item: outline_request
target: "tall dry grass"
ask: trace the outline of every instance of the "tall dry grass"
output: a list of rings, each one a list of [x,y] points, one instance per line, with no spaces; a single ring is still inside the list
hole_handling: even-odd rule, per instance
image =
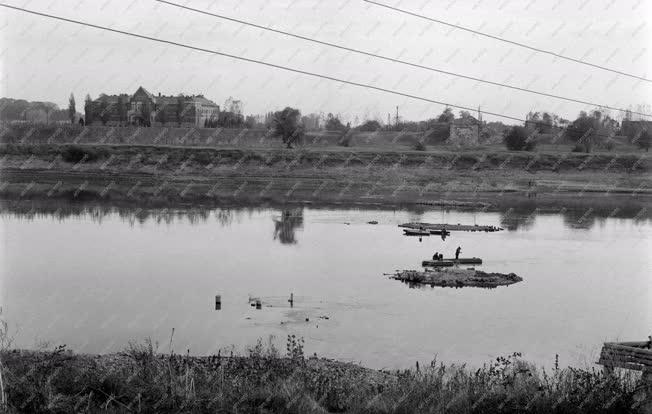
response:
[[[157,344],[148,341],[130,344],[123,353],[107,355],[77,355],[62,347],[45,352],[6,350],[2,351],[8,412],[52,413],[67,412],[216,412],[316,413],[331,412],[376,413],[616,413],[637,412],[640,406],[636,399],[639,377],[626,371],[607,376],[598,369],[555,368],[548,372],[522,360],[519,354],[498,358],[480,368],[472,369],[466,366],[433,361],[428,366],[399,371],[375,371],[351,364],[303,356],[303,339],[290,336],[287,340],[285,356],[270,342],[259,341],[243,355],[213,355],[206,358],[174,353],[171,338],[168,352],[159,352]]]

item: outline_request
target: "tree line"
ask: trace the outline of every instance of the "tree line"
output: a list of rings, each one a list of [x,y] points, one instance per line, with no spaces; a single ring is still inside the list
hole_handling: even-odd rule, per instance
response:
[[[614,137],[618,135],[625,136],[629,142],[648,151],[652,142],[651,132],[647,128],[651,123],[631,121],[626,117],[622,124],[608,114],[598,110],[589,112],[583,111],[572,121],[550,112],[528,112],[523,125],[507,125],[500,122],[484,122],[467,111],[460,111],[457,117],[449,106],[440,114],[424,121],[407,121],[396,118],[394,123],[383,124],[377,120],[366,120],[353,128],[349,122],[343,123],[339,116],[329,112],[326,116],[315,114],[302,116],[299,109],[288,107],[280,111],[271,111],[261,116],[244,116],[241,111],[241,102],[229,98],[217,116],[206,120],[203,126],[207,128],[268,128],[289,147],[298,142],[307,130],[321,129],[346,135],[350,132],[370,132],[387,131],[420,132],[439,135],[438,139],[443,142],[448,138],[445,126],[457,121],[479,125],[480,141],[485,141],[492,136],[502,136],[502,141],[508,150],[533,151],[544,135],[556,142],[562,140],[573,143],[573,151],[589,153],[596,147],[611,150],[615,144]],[[106,125],[109,119],[111,103],[101,97],[97,106],[88,94],[84,103],[84,118],[77,112],[75,99],[72,93],[69,98],[68,108],[62,109],[52,102],[33,102],[0,97],[0,117],[1,121],[50,122],[91,123],[97,120]],[[155,121],[165,125],[171,121],[165,107],[154,110],[143,104],[142,119],[149,120],[153,111]],[[119,119],[126,124],[128,95],[118,95],[116,104]],[[185,96],[178,96],[174,117],[179,124],[183,116]]]

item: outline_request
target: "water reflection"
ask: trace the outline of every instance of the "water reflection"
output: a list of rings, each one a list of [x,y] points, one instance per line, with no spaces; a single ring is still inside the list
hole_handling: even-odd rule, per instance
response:
[[[115,215],[132,226],[145,224],[149,222],[171,225],[177,222],[184,222],[194,225],[204,224],[210,220],[213,214],[219,226],[230,226],[234,221],[238,221],[243,214],[251,215],[257,212],[266,210],[266,208],[243,207],[211,208],[198,207],[174,209],[168,208],[151,208],[126,207],[94,203],[90,204],[82,203],[72,203],[67,201],[53,200],[47,203],[26,201],[22,202],[16,202],[0,201],[0,213],[7,216],[19,218],[27,221],[48,217],[53,218],[58,221],[64,221],[82,217],[88,218],[94,223],[101,224],[109,217]]]
[[[510,208],[500,213],[500,227],[501,227],[509,231],[515,231],[520,229],[527,230],[533,227],[538,209],[532,210],[518,210],[514,208]]]
[[[589,207],[589,209],[583,211],[573,210],[567,210],[562,213],[564,224],[568,228],[589,230],[593,227],[596,221],[596,216],[593,209]]]
[[[422,283],[411,281],[404,280],[400,280],[400,282],[406,285],[409,289],[427,290],[454,289],[454,290],[461,289],[485,289],[489,290],[493,289],[497,289],[497,286],[472,286],[474,287],[452,285],[440,286],[433,284]],[[508,287],[506,286],[499,286],[502,287]]]
[[[589,230],[594,227],[596,221],[614,217],[619,217],[638,220],[636,211],[625,211],[620,209],[606,210],[599,211],[592,208],[584,209],[570,209],[562,208],[551,211],[543,211],[538,208],[510,208],[500,213],[500,223],[503,228],[509,231],[524,230],[529,230],[534,226],[537,216],[548,215],[554,214],[562,216],[565,227],[573,229]]]
[[[298,208],[286,205],[251,207],[230,206],[166,208],[133,208],[115,203],[57,203],[53,199],[42,205],[29,201],[0,203],[0,223],[3,242],[0,278],[3,305],[10,323],[20,328],[19,347],[32,348],[35,338],[66,344],[80,352],[115,352],[132,340],[147,337],[165,341],[174,327],[194,354],[207,354],[222,346],[244,347],[272,333],[282,340],[288,333],[307,338],[308,349],[325,356],[360,361],[373,367],[398,367],[431,357],[435,353],[450,361],[484,362],[486,357],[517,349],[541,360],[557,353],[568,360],[578,349],[621,337],[637,337],[650,326],[648,241],[652,227],[631,220],[638,212],[616,212],[628,220],[607,219],[604,228],[599,228],[602,211],[519,208],[489,211],[429,208],[418,221],[498,225],[501,219],[530,230],[483,234],[456,232],[443,244],[437,236],[424,237],[423,243],[402,237],[396,225],[418,217],[389,207],[375,209],[319,206]],[[481,270],[521,274],[525,281],[507,289],[434,288],[429,285],[400,285],[381,274],[398,269],[412,269],[436,251],[452,253],[459,244],[469,256],[488,258]],[[248,297],[264,298],[261,311],[249,306]],[[221,311],[214,312],[215,295],[221,295]],[[594,229],[565,231],[577,223]],[[297,301],[291,311],[287,299],[292,291]],[[610,266],[599,260],[586,259],[608,257]],[[65,248],[52,249],[64,240]],[[337,261],[324,252],[337,253]],[[638,217],[648,220],[645,211]],[[395,338],[404,338],[399,347]],[[327,314],[329,321],[317,319]]]
[[[274,222],[274,232],[273,236],[274,240],[278,240],[283,244],[297,244],[295,233],[297,229],[303,228],[303,224],[304,220],[303,215],[303,208],[297,208],[283,211],[280,218],[273,218]]]
[[[89,218],[92,222],[100,224],[108,217],[115,215],[132,226],[145,224],[151,222],[170,225],[176,222],[185,222],[195,225],[202,224],[214,219],[222,227],[230,226],[235,222],[239,222],[244,215],[252,215],[262,211],[273,209],[269,206],[248,206],[206,207],[200,206],[173,208],[145,208],[129,205],[113,205],[109,202],[72,202],[65,200],[48,200],[44,201],[30,200],[0,200],[0,213],[26,220],[48,217],[61,221],[83,217]],[[508,231],[529,230],[534,226],[537,217],[549,215],[562,216],[565,228],[589,230],[609,218],[620,218],[640,222],[649,220],[649,213],[648,209],[622,207],[610,208],[540,208],[529,204],[493,210],[499,212],[500,227]],[[297,244],[295,230],[303,228],[304,222],[303,207],[291,208],[278,206],[279,215],[273,219],[274,223],[273,239],[283,244]],[[423,206],[416,206],[414,210],[406,209],[409,218],[405,221],[421,221],[426,211]],[[441,220],[430,218],[434,222],[446,222],[446,216],[452,211],[470,211],[475,213],[475,210],[462,209],[456,210],[448,208],[442,209],[434,208],[429,211],[441,211]],[[310,206],[316,209],[331,209],[327,206]],[[383,210],[396,210],[392,206]],[[482,213],[493,211],[484,209]]]

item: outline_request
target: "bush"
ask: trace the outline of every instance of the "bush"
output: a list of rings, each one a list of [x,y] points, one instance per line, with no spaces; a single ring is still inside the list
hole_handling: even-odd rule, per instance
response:
[[[382,129],[382,127],[378,121],[374,120],[369,120],[364,123],[357,128],[359,131],[364,132],[373,132],[378,131]]]
[[[651,135],[647,130],[643,130],[637,138],[636,140],[636,144],[641,148],[646,150],[646,152],[649,151],[650,145],[651,147],[652,139]]]
[[[346,147],[350,147],[352,143],[352,140],[353,136],[351,132],[352,131],[347,131],[342,135],[338,141],[338,145],[341,146]]]
[[[96,150],[75,145],[66,147],[61,151],[61,156],[65,162],[74,163],[78,163],[82,161],[87,162],[91,162],[95,161],[101,157],[104,157],[106,151],[96,151]]]
[[[76,355],[62,347],[43,352],[5,350],[0,352],[5,372],[11,373],[11,381],[6,384],[8,412],[176,412],[259,412],[294,413],[319,412],[386,413],[444,412],[511,413],[615,413],[634,412],[642,382],[631,372],[606,375],[599,369],[560,368],[556,358],[553,370],[539,369],[523,360],[519,353],[497,358],[476,369],[454,364],[446,365],[435,360],[427,365],[408,370],[378,372],[352,364],[304,356],[303,339],[290,335],[287,340],[287,356],[281,357],[277,349],[269,349],[260,341],[250,350],[248,357],[218,355],[195,357],[173,353],[171,344],[169,353],[162,354],[151,341],[132,345],[123,353],[104,356]]]
[[[426,151],[426,145],[422,142],[421,141],[417,141],[413,146],[413,149],[417,151]]]
[[[529,131],[524,127],[518,126],[514,126],[508,131],[504,137],[504,142],[506,146],[509,150],[514,150],[516,151],[521,150],[530,151],[534,149],[536,145],[536,142],[534,138],[530,136]]]

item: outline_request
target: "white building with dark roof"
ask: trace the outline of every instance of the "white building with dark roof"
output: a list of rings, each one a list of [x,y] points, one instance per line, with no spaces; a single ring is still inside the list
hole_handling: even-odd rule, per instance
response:
[[[182,95],[176,96],[154,95],[141,86],[131,95],[124,94],[118,95],[111,95],[101,94],[99,98],[93,101],[90,107],[85,108],[87,124],[120,125],[139,125],[143,126],[164,125],[190,127],[205,127],[207,123],[218,119],[220,110],[217,104],[201,95],[186,96]]]

